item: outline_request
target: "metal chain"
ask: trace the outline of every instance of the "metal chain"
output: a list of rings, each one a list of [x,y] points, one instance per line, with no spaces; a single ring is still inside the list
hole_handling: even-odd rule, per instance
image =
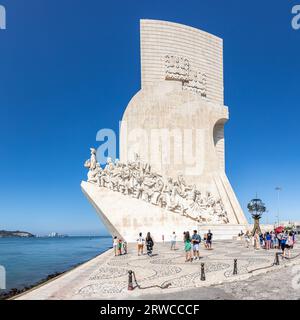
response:
[[[167,289],[170,285],[171,287],[171,283],[168,283],[162,286],[163,285],[154,285],[146,287],[141,287],[138,283],[136,279],[136,276],[134,271],[132,271],[134,279],[135,282],[137,287],[142,290],[151,288],[155,288],[156,287],[162,289]]]

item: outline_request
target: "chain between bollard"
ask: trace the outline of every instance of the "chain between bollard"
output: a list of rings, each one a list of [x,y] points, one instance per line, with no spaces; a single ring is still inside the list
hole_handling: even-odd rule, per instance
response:
[[[170,285],[171,287],[171,283],[168,283],[164,285],[154,285],[146,287],[141,287],[138,283],[136,277],[135,272],[131,270],[129,270],[128,273],[128,290],[133,291],[136,287],[142,290],[151,288],[155,288],[156,287],[162,289],[167,289]],[[136,285],[134,288],[133,284],[133,279]]]

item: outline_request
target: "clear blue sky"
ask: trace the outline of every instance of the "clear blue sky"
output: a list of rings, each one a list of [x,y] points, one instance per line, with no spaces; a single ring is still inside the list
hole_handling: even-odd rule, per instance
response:
[[[118,123],[129,100],[140,88],[139,39],[139,19],[144,18],[167,20],[182,23],[210,32],[224,39],[225,103],[229,106],[231,119],[226,126],[226,152],[227,174],[246,213],[246,203],[257,193],[265,202],[269,210],[268,221],[274,222],[277,208],[275,186],[280,185],[283,189],[281,196],[281,219],[300,219],[299,199],[300,191],[300,139],[299,129],[300,107],[300,31],[291,29],[292,7],[298,1],[285,1],[195,0],[191,1],[123,0],[116,1],[84,0],[0,0],[0,4],[5,5],[7,13],[7,30],[0,32],[0,229],[20,229],[38,233],[54,231],[76,234],[103,234],[105,230],[95,212],[80,190],[80,181],[87,176],[82,164],[89,154],[89,147],[96,144],[95,137],[98,130],[102,128],[118,129]]]

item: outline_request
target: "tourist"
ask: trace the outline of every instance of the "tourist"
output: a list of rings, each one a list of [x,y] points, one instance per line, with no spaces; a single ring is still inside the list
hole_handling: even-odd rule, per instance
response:
[[[294,233],[290,232],[287,237],[285,245],[285,248],[283,252],[283,257],[287,256],[286,255],[286,251],[288,251],[288,258],[290,258],[290,252],[293,247],[293,234]]]
[[[274,249],[279,249],[279,241],[277,237],[277,235],[274,231],[274,245],[273,243]]]
[[[151,258],[153,249],[154,243],[154,242],[150,234],[150,232],[148,232],[146,238],[147,253],[149,257],[150,256]]]
[[[207,250],[207,234],[205,233],[203,237],[204,246]]]
[[[293,232],[293,247],[295,245],[296,241],[296,232]]]
[[[244,237],[245,239],[245,243],[247,248],[249,248],[250,243],[251,239],[250,233],[251,232],[247,231]]]
[[[271,237],[271,249],[274,249],[275,243],[275,234],[272,230],[270,233]]]
[[[117,251],[118,241],[117,236],[114,236],[113,241],[113,245],[114,253],[115,257],[117,255]]]
[[[124,254],[127,254],[127,242],[125,241],[123,241],[123,248]]]
[[[278,249],[282,248],[281,247],[281,242],[283,237],[283,233],[281,232],[277,234],[278,244]]]
[[[139,238],[137,239],[138,249],[138,256],[140,256],[140,252],[142,256],[143,254],[143,250],[145,241],[143,237],[142,238],[142,233],[139,233]]]
[[[259,235],[259,239],[260,247],[264,247],[264,235],[262,233]]]
[[[271,236],[269,232],[267,232],[265,236],[265,242],[266,244],[265,248],[266,250],[270,250],[271,246]]]
[[[212,249],[212,241],[213,233],[212,235],[211,230],[209,230],[207,234],[207,238],[206,243],[207,241],[207,249]]]
[[[162,241],[164,245],[164,235],[162,235]]]
[[[285,233],[282,233],[282,237],[280,243],[281,243],[281,247],[282,253],[283,254],[282,256],[284,259],[285,255],[286,244],[288,237],[289,236]]]
[[[192,262],[191,249],[192,251],[191,238],[189,233],[188,231],[184,233],[184,249],[186,254],[186,258],[185,262],[190,262],[188,261]]]
[[[199,250],[199,246],[201,241],[201,237],[200,236],[197,232],[197,230],[194,230],[194,233],[192,237],[193,251],[193,257],[195,261],[197,258],[197,256],[200,261]]]
[[[259,250],[260,248],[260,239],[258,231],[256,231],[254,237],[254,246],[255,250]]]
[[[118,244],[118,255],[122,255],[122,241],[123,240],[119,239]]]
[[[171,250],[176,250],[176,239],[177,237],[175,232],[175,230],[171,236]]]

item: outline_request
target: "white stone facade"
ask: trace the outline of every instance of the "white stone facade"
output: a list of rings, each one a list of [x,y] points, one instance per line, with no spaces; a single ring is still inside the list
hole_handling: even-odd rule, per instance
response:
[[[207,223],[202,219],[194,220],[171,210],[168,206],[164,208],[127,197],[113,189],[109,192],[98,182],[98,194],[95,193],[95,186],[83,183],[82,188],[112,233],[120,236],[129,241],[134,241],[140,231],[154,233],[159,240],[162,235],[175,231],[179,234],[192,228],[203,229],[210,229],[221,238],[229,238],[246,229],[247,221],[225,173],[225,157],[224,126],[229,117],[227,107],[223,105],[223,40],[197,29],[175,23],[153,20],[141,20],[141,89],[130,101],[124,113],[120,130],[120,162],[125,168],[139,154],[142,160],[151,167],[151,172],[159,175],[166,181],[173,178],[173,189],[178,187],[175,182],[180,175],[188,186],[194,186],[200,194],[210,193],[214,199],[219,199],[227,218],[226,227],[221,220],[212,219]],[[86,166],[91,165],[97,172],[97,166],[94,159],[95,151],[91,148],[92,154],[90,161]],[[88,181],[97,184],[95,173],[89,170]],[[187,195],[183,195],[183,204]]]

